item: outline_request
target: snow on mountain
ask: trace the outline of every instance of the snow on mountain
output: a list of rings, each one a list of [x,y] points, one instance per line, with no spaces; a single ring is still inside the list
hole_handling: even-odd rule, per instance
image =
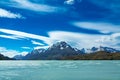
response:
[[[120,52],[120,51],[113,48],[107,47],[100,47],[101,50],[104,51],[111,53]]]
[[[85,53],[94,53],[100,51],[104,51],[110,53],[120,52],[120,51],[113,48],[100,46],[101,47],[93,47],[90,49],[85,49]]]
[[[47,49],[36,49],[27,54],[23,59],[49,59],[47,58],[52,59],[58,59],[65,56],[69,56],[83,54],[87,54],[94,53],[100,51],[104,51],[108,53],[113,53],[120,52],[120,51],[113,48],[107,47],[101,47],[103,46],[97,47],[93,47],[88,49],[84,48],[80,49],[82,50],[75,48],[73,48],[68,44],[64,41],[60,41],[62,42],[58,42],[54,44]],[[14,56],[17,58],[21,59],[22,56]]]
[[[59,42],[58,42],[54,44],[48,48],[50,50],[55,48],[58,49],[62,50],[67,48],[71,48],[72,47],[65,42],[63,41]]]
[[[84,48],[80,49],[82,50],[75,48],[73,48],[68,44],[64,41],[60,41],[62,42],[58,42],[54,44],[47,49],[36,49],[31,52],[31,54],[38,54],[47,52],[48,54],[48,52],[51,53],[78,53],[82,54],[85,53],[83,54],[88,53],[94,53],[99,51],[103,51],[111,53],[120,52],[120,51],[113,48],[100,46],[101,47],[93,47],[88,49]]]
[[[46,50],[44,49],[36,49],[29,53],[23,58],[27,59],[59,59],[65,56],[80,55],[78,54],[82,53],[80,50],[72,48],[70,45],[63,41],[59,42],[58,42],[54,44],[47,49]]]
[[[41,49],[43,48],[39,49],[36,49],[29,53],[32,54],[39,54],[45,52],[45,49]]]
[[[46,51],[50,53],[58,53],[65,54],[70,53],[68,54],[73,53],[77,53],[77,51],[64,41],[60,41],[62,42],[58,42],[49,47]]]

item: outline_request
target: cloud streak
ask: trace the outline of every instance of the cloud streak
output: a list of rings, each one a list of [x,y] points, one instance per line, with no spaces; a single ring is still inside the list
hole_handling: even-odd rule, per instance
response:
[[[53,43],[58,41],[63,40],[69,43],[70,45],[79,49],[84,48],[90,48],[94,46],[94,47],[105,46],[114,48],[119,49],[120,49],[120,46],[116,44],[120,44],[119,38],[120,40],[120,35],[119,31],[118,33],[115,33],[107,35],[102,34],[98,35],[99,34],[95,35],[97,34],[92,34],[78,33],[73,32],[61,31],[52,31],[48,33],[53,42]]]
[[[54,42],[57,41],[55,42],[62,40],[67,42],[73,46],[74,47],[79,48],[79,49],[84,47],[85,48],[89,48],[95,46],[100,46],[100,43],[96,43],[96,40],[101,38],[103,35],[94,35],[79,33],[72,32],[58,31],[51,31],[53,32],[49,32],[50,37]]]
[[[22,15],[13,13],[7,10],[0,8],[0,17],[3,18],[24,18]]]
[[[21,0],[23,1],[16,0],[12,0],[15,1],[18,5],[20,5],[15,7],[26,9],[35,11],[48,12],[53,12],[57,9],[54,7],[42,4],[33,3],[28,0]]]
[[[14,40],[18,39],[18,38],[14,36],[4,35],[0,35],[0,37],[5,38],[12,39],[16,39]]]
[[[99,47],[100,45],[105,46],[112,47],[116,47],[116,44],[120,43],[119,42],[120,33],[114,33],[110,35],[98,34],[91,34],[79,33],[64,31],[52,31],[48,32],[48,37],[37,35],[29,33],[27,33],[19,31],[12,30],[6,29],[0,29],[0,32],[6,33],[12,35],[18,36],[21,38],[19,39],[24,39],[26,38],[31,39],[32,44],[37,46],[33,48],[35,49],[42,48],[46,48],[54,43],[58,41],[65,41],[69,43],[70,45],[79,49],[84,48],[90,48],[94,46]],[[37,40],[43,41],[46,44],[48,45],[41,44],[40,42],[33,41],[36,39]],[[32,40],[33,38],[34,40]]]
[[[108,23],[104,23],[94,22],[75,22],[71,23],[72,25],[78,27],[87,29],[91,29],[96,30],[102,33],[110,33],[113,32],[111,33],[115,32],[113,33],[120,32],[120,28],[119,30],[120,25],[116,25]]]
[[[67,0],[63,3],[70,5],[73,5],[75,2],[75,0]]]
[[[15,31],[15,30],[10,30],[10,29],[2,29],[2,28],[0,28],[0,32],[7,33],[7,34],[12,35],[11,37],[13,37],[14,38],[14,36],[17,36],[17,39],[22,38],[25,39],[26,38],[38,39],[38,40],[48,41],[50,39],[46,37],[43,36],[39,36],[40,35],[30,34],[30,33],[22,32],[22,31]],[[13,35],[15,35],[13,36]]]
[[[15,56],[16,55],[23,55],[23,56],[27,54],[29,52],[23,51],[25,52],[21,52],[14,50],[8,49],[4,47],[0,47],[0,53],[4,55],[5,56],[7,56],[11,58]]]
[[[18,40],[24,39],[28,39],[27,38],[23,36],[13,35],[0,35],[1,38],[5,38]]]
[[[22,9],[33,11],[37,12],[50,13],[54,12],[63,11],[61,12],[65,11],[65,9],[60,7],[52,6],[46,4],[40,3],[35,3],[29,0],[20,0],[22,1],[16,0],[9,0],[9,3],[4,1],[2,1],[2,4],[8,4],[6,6],[17,8]]]
[[[31,40],[32,44],[36,45],[40,45],[42,46],[45,45],[41,43],[33,40]]]
[[[24,47],[26,46],[20,48],[24,49],[32,49],[29,47]]]

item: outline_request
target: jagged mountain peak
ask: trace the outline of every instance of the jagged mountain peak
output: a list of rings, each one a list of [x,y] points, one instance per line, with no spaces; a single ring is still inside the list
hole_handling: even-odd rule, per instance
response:
[[[49,47],[49,49],[61,49],[62,50],[67,48],[71,48],[72,47],[68,44],[66,43],[68,42],[63,41],[59,41],[61,42],[58,42]]]
[[[44,52],[46,50],[42,48],[39,49],[34,49],[31,53],[31,54],[35,54]]]
[[[59,41],[61,42],[58,42],[54,44],[47,49],[46,50],[44,49],[38,49],[34,50],[25,56],[25,59],[49,59],[47,58],[52,59],[60,59],[62,57],[66,56],[77,55],[81,53],[80,50],[76,50],[73,48],[68,44],[64,41]]]
[[[58,42],[52,45],[57,46],[67,46],[68,45],[65,41],[62,41]]]

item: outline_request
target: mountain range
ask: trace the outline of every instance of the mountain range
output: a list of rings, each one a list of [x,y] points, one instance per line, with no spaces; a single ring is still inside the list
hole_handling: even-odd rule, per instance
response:
[[[5,56],[1,54],[0,55],[0,60],[13,60],[15,59],[11,58]]]
[[[117,54],[115,53],[119,53],[120,51],[113,48],[107,47],[103,47],[101,46],[97,48],[98,47],[92,47],[91,49],[87,49],[83,48],[80,50],[76,48],[71,47],[71,46],[64,41],[60,41],[62,42],[58,42],[49,47],[50,48],[45,49],[41,48],[42,49],[36,49],[30,52],[25,56],[19,55],[14,56],[15,59],[22,60],[57,60],[66,59],[70,59],[70,57],[72,58],[77,57],[78,60],[79,59],[83,59],[81,58],[80,58],[82,55],[82,57],[86,57],[86,55],[89,57],[90,55],[90,58],[92,54],[94,57],[95,55],[99,54],[105,53],[104,54],[104,56],[100,56],[101,57],[103,57],[104,59],[105,54],[106,55],[110,54],[109,55],[113,54],[113,56]],[[87,58],[85,59],[90,59],[88,58]],[[93,54],[94,54],[95,54],[94,56]],[[78,55],[79,57],[78,59]],[[84,60],[85,58],[83,58]],[[99,58],[101,59],[103,59],[101,58]]]

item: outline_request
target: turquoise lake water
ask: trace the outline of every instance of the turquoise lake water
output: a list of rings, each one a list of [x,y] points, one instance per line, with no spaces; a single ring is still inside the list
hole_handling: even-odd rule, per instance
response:
[[[97,61],[87,60],[83,60],[81,61],[0,61],[0,80],[120,80],[120,62],[119,60],[113,61]]]

